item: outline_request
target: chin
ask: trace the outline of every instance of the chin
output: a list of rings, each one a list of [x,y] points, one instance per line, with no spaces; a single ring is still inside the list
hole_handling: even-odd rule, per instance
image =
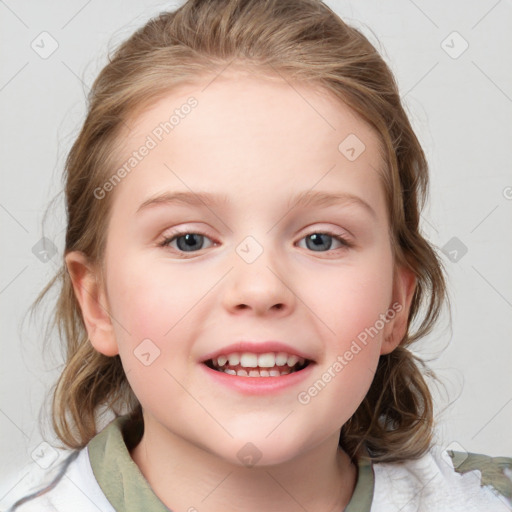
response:
[[[291,462],[304,452],[304,444],[297,439],[288,438],[288,442],[284,443],[282,438],[278,438],[271,440],[260,433],[252,437],[249,435],[239,438],[231,439],[222,446],[218,446],[213,450],[209,449],[210,453],[232,465],[249,468],[255,467],[260,468],[268,466],[274,466]]]

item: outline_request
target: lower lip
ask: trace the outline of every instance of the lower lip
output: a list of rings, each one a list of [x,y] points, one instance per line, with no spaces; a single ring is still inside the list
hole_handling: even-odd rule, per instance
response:
[[[223,373],[212,369],[205,364],[200,365],[207,374],[218,383],[241,393],[252,395],[262,395],[276,393],[280,391],[297,385],[305,380],[311,375],[314,363],[310,363],[307,367],[302,370],[294,372],[278,377],[245,377]]]

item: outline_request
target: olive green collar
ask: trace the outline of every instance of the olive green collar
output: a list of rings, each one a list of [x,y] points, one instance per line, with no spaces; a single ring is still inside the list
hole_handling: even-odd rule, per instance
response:
[[[143,433],[143,424],[139,422],[133,422],[128,415],[118,417],[90,441],[87,447],[91,466],[95,477],[104,494],[117,512],[131,512],[143,510],[147,512],[169,512],[168,508],[158,498],[131,457],[129,449],[138,443]],[[370,512],[374,489],[374,474],[370,459],[361,455],[358,459],[358,473],[356,486],[352,497],[344,512]]]

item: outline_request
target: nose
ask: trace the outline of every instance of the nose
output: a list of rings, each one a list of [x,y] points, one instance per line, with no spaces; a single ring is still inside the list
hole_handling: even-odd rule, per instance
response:
[[[282,265],[276,264],[275,258],[266,257],[266,251],[254,262],[248,263],[239,258],[234,263],[234,267],[228,275],[224,290],[223,305],[232,314],[252,314],[260,316],[270,315],[285,316],[289,315],[295,307],[297,298],[293,291],[294,285],[289,274],[285,272]]]

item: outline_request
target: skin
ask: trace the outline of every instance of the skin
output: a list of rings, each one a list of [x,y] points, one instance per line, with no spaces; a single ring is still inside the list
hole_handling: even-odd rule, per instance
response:
[[[358,471],[338,445],[340,429],[360,404],[369,389],[380,355],[393,351],[403,337],[415,283],[414,276],[404,268],[394,268],[387,209],[379,169],[382,165],[377,133],[355,113],[326,92],[286,81],[224,72],[219,78],[176,89],[129,122],[132,130],[123,137],[124,158],[141,145],[154,128],[193,95],[199,104],[115,188],[102,271],[79,252],[70,252],[65,259],[94,349],[109,356],[119,354],[132,389],[144,408],[145,436],[130,454],[160,499],[173,511],[185,511],[194,505],[201,511],[255,511],[342,510],[351,499]],[[310,378],[297,386],[268,395],[248,396],[211,382],[200,366],[202,356],[237,340],[280,340],[311,354],[316,363]],[[307,404],[300,404],[296,396],[317,381],[362,332],[395,304],[403,309]],[[136,211],[147,199],[165,192],[210,192],[228,195],[229,203],[208,208],[164,203]],[[373,207],[374,215],[352,201],[332,206],[287,207],[291,196],[310,190],[355,194]],[[169,247],[157,245],[175,229],[206,235],[201,249],[180,258],[176,239]],[[348,248],[326,236],[327,249],[315,250],[306,244],[307,235],[325,231],[336,232],[353,244]],[[352,162],[337,147],[349,134],[355,134],[367,148]],[[235,249],[249,235],[264,249],[261,255],[249,265]],[[147,367],[133,354],[143,339],[150,339],[161,352]],[[253,468],[243,466],[236,453],[249,441],[261,452],[261,458]]]

